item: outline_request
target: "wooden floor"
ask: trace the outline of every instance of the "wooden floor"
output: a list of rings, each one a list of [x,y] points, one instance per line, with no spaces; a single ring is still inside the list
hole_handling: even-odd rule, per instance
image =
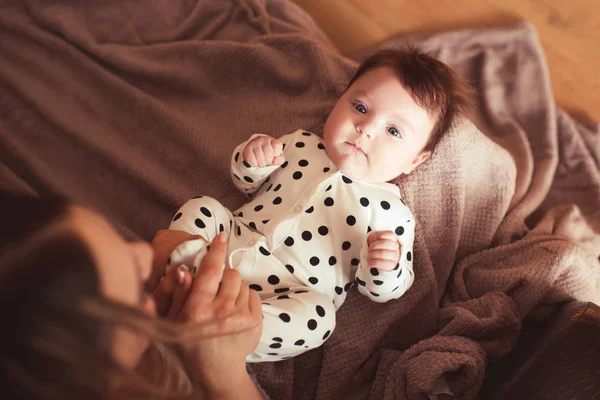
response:
[[[394,36],[407,33],[433,32],[466,27],[481,27],[523,20],[531,21],[536,28],[544,49],[549,66],[552,85],[558,104],[574,116],[600,122],[600,0],[301,0],[293,0],[310,14],[344,54],[349,55],[361,49],[371,47]]]

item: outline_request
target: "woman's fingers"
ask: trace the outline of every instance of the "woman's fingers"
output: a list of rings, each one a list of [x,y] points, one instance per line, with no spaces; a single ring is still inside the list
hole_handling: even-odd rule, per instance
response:
[[[171,253],[178,245],[186,241],[198,238],[203,238],[199,235],[193,235],[184,231],[164,229],[157,232],[151,243],[153,250],[153,262],[152,271],[148,279],[145,284],[145,288],[147,292],[153,292],[157,287],[160,281],[164,276],[167,263]]]
[[[172,300],[167,315],[167,319],[175,321],[178,317],[180,312],[188,296],[191,289],[192,283],[192,276],[187,269],[184,273],[183,281],[177,282],[178,284],[175,288],[172,296]]]
[[[242,281],[239,273],[237,270],[226,268],[223,273],[223,277],[221,281],[220,287],[218,291],[217,297],[222,300],[231,300],[235,301],[239,293]]]
[[[210,318],[215,310],[212,310],[212,304],[217,294],[223,273],[225,258],[227,250],[226,235],[222,232],[213,240],[207,253],[203,259],[192,283],[190,292],[179,314],[178,319],[185,322],[194,322],[207,317]]]
[[[156,307],[158,315],[162,316],[166,316],[170,307],[174,290],[177,285],[177,281],[181,279],[182,273],[179,268],[174,268],[161,279],[153,293],[154,298],[156,303]]]
[[[250,289],[248,284],[244,281],[241,281],[240,287],[235,303],[237,307],[242,307],[248,303]]]
[[[217,329],[220,334],[225,335],[257,327],[262,322],[262,311],[259,297],[255,291],[249,289],[248,284],[242,280],[238,270],[227,269],[223,270],[227,246],[225,235],[221,234],[214,239],[198,270],[189,290],[182,289],[183,306],[179,307],[179,298],[176,290],[171,307],[172,313],[176,313],[175,318],[180,321],[189,323],[202,322],[206,324],[206,330]]]
[[[257,292],[253,290],[248,290],[248,301],[249,309],[251,320],[251,322],[257,325],[261,324],[263,319],[262,310],[261,300]]]
[[[240,290],[241,281],[239,272],[230,269],[226,269],[223,274],[223,279],[221,282],[221,286],[215,300],[215,313],[218,318],[225,318],[236,313],[236,308],[235,301]]]

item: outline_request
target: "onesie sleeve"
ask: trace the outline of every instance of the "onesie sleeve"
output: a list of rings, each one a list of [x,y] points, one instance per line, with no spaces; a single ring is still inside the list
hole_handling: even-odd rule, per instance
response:
[[[355,279],[360,292],[374,301],[381,303],[400,298],[412,285],[414,280],[413,263],[413,247],[415,228],[415,221],[411,211],[399,197],[396,201],[387,200],[382,203],[389,203],[389,208],[378,213],[372,220],[371,227],[373,231],[382,231],[389,230],[394,232],[400,245],[400,260],[393,271],[384,271],[374,268],[370,268],[368,264],[368,253],[367,234],[364,238],[360,256],[361,260],[357,270]]]
[[[277,165],[262,167],[251,167],[243,158],[242,154],[246,145],[256,138],[268,136],[263,134],[253,134],[249,139],[236,147],[232,155],[231,162],[231,177],[234,184],[238,189],[248,197],[252,196],[272,173],[281,166]],[[287,142],[289,141],[292,134],[288,134],[278,138],[284,144],[284,156]]]

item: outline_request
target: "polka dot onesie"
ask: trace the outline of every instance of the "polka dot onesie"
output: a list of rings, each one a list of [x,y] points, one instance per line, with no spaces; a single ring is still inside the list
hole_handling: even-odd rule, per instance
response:
[[[242,277],[261,297],[264,320],[261,341],[254,353],[247,358],[248,362],[276,361],[292,357],[319,346],[330,336],[335,327],[335,312],[343,303],[349,289],[356,283],[360,292],[375,302],[384,302],[401,297],[413,284],[412,254],[415,221],[412,213],[401,198],[397,186],[387,183],[374,184],[352,180],[337,169],[326,153],[322,140],[318,135],[299,130],[280,138],[286,160],[281,166],[251,167],[242,158],[242,151],[247,143],[261,135],[255,135],[237,147],[233,153],[231,171],[234,184],[249,197],[250,201],[232,213],[213,198],[202,196],[191,199],[178,210],[169,228],[202,235],[209,242],[220,232],[225,231],[229,238],[227,265],[239,271]],[[389,230],[395,232],[401,247],[400,261],[391,272],[368,267],[367,235],[372,231]],[[186,263],[195,273],[207,249],[202,239],[182,243],[171,255],[170,264]]]

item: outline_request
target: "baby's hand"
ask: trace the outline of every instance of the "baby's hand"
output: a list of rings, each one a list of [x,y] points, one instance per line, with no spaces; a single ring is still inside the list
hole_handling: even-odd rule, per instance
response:
[[[399,262],[400,252],[400,245],[394,232],[390,231],[375,231],[370,233],[367,239],[368,249],[368,266],[371,268],[376,268],[385,271],[390,271],[394,269]]]
[[[248,143],[243,150],[242,155],[244,160],[252,167],[263,167],[275,165],[281,165],[285,160],[283,153],[283,146],[280,140],[267,136],[263,136],[255,139]]]

